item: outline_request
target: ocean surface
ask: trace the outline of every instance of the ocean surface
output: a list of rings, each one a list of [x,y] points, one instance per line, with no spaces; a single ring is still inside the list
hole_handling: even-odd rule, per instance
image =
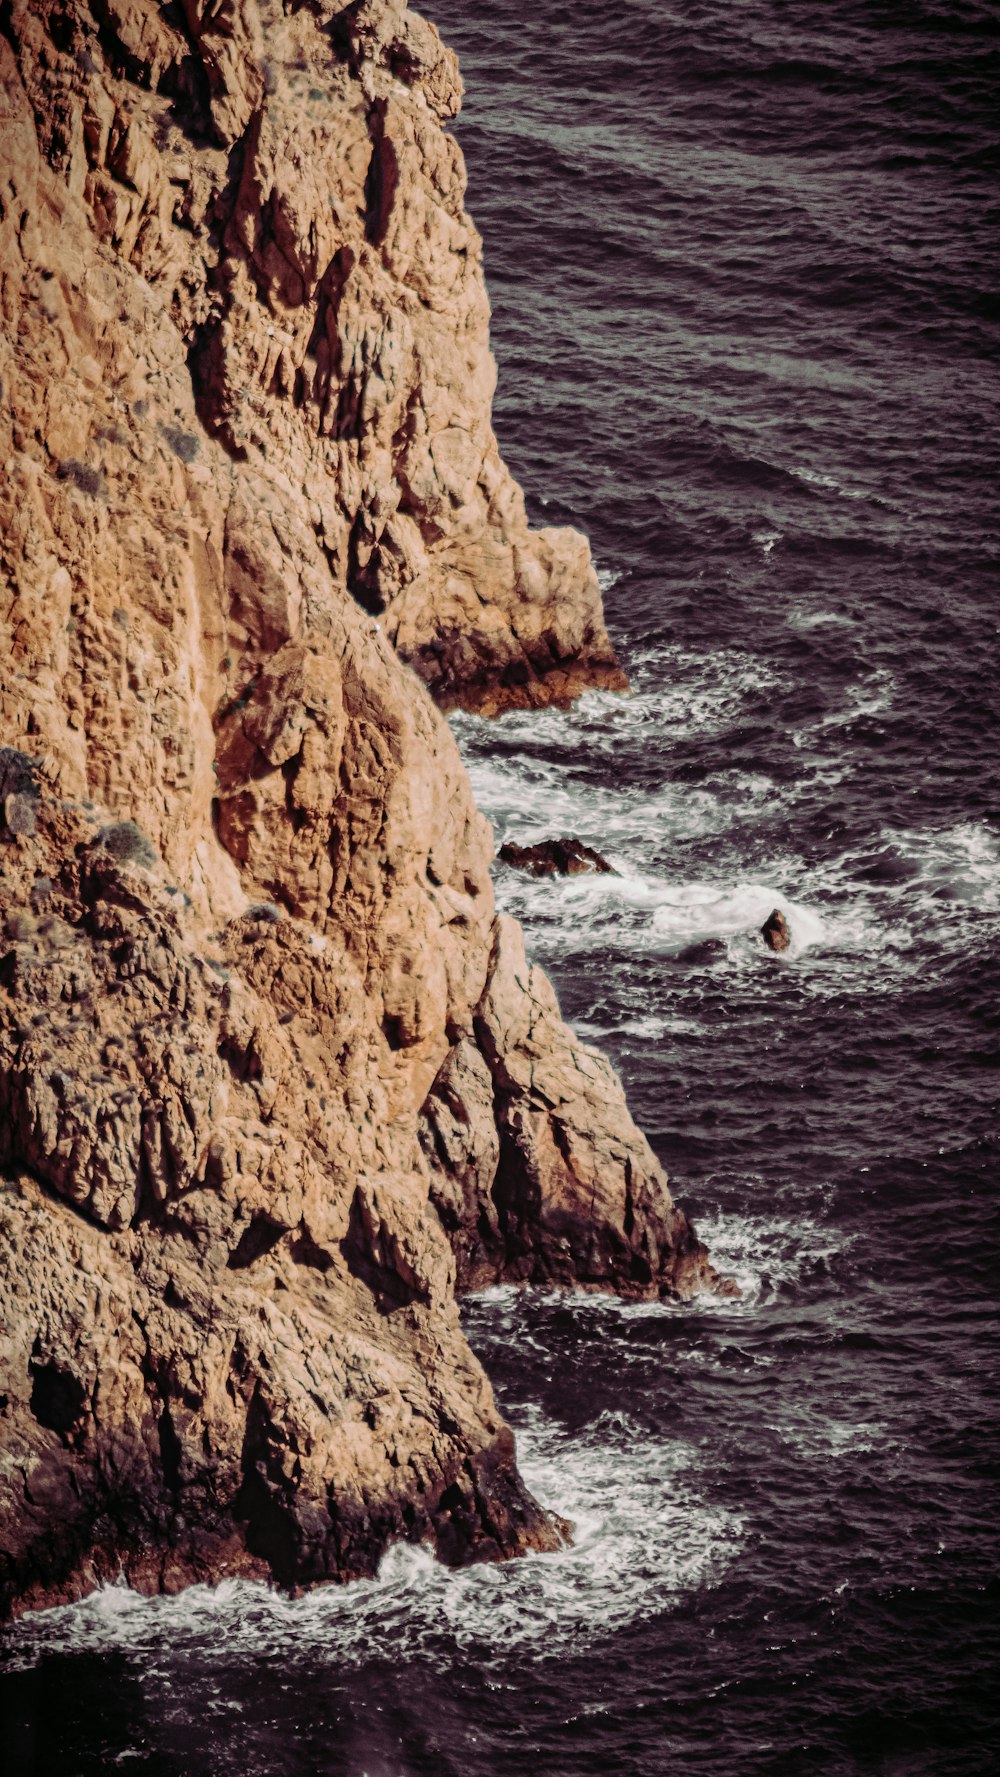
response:
[[[574,834],[608,854],[620,876],[537,883],[497,868],[499,903],[520,917],[571,1021],[613,1058],[683,1204],[744,1295],[680,1308],[496,1290],[467,1304],[467,1327],[516,1429],[524,1472],[540,1497],[578,1525],[572,1551],[454,1575],[409,1550],[391,1552],[377,1581],[291,1601],[243,1583],[147,1602],[118,1589],[24,1623],[3,1642],[4,1771],[85,1777],[118,1769],[151,1777],[618,1777],[986,1777],[1000,1769],[997,1100],[1000,1047],[1000,713],[997,557],[999,7],[974,0],[620,0],[620,4],[434,0],[430,12],[461,56],[469,95],[459,124],[494,305],[498,436],[537,522],[575,523],[590,534],[633,697],[587,696],[572,711],[453,721],[479,797],[502,840]],[[757,932],[775,906],[789,917],[792,951],[771,956]]]

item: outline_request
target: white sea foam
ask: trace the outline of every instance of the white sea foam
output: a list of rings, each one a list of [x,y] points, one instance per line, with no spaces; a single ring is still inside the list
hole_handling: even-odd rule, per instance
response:
[[[896,689],[896,678],[887,668],[877,667],[866,673],[858,683],[846,688],[844,707],[826,713],[792,731],[792,742],[800,748],[810,745],[809,735],[829,729],[846,726],[863,716],[879,715],[892,705]]]
[[[288,1662],[301,1650],[320,1648],[341,1667],[368,1659],[373,1644],[410,1659],[447,1637],[459,1651],[485,1658],[519,1648],[536,1658],[563,1654],[654,1612],[723,1571],[742,1538],[739,1518],[707,1504],[700,1494],[696,1457],[689,1447],[654,1437],[619,1414],[603,1414],[581,1433],[570,1433],[529,1408],[517,1429],[518,1461],[528,1485],[542,1502],[574,1522],[573,1545],[553,1554],[454,1572],[441,1567],[426,1549],[400,1545],[387,1552],[375,1580],[315,1590],[294,1601],[259,1583],[229,1579],[214,1587],[194,1586],[174,1598],[144,1599],[123,1585],[102,1588],[80,1603],[27,1618],[18,1631],[25,1665],[44,1652],[121,1649],[150,1662],[195,1649],[200,1666],[244,1651]]]
[[[811,612],[797,607],[789,614],[787,621],[789,626],[803,631],[807,631],[827,625],[853,627],[856,620],[846,614],[826,611]]]
[[[791,474],[809,485],[817,486],[835,493],[840,497],[858,500],[878,499],[867,490],[847,486],[834,476],[807,466],[792,465],[790,470]]]
[[[895,1442],[884,1420],[833,1420],[825,1413],[810,1421],[804,1436],[799,1433],[799,1447],[823,1457],[843,1457],[847,1455],[872,1455],[892,1447]]]
[[[752,1317],[771,1302],[829,1268],[834,1259],[852,1245],[854,1236],[813,1216],[716,1213],[696,1218],[696,1230],[720,1273],[734,1277],[742,1294],[735,1299],[707,1292],[695,1298],[696,1311],[727,1319]],[[574,1304],[580,1313],[599,1314],[609,1322],[685,1317],[691,1313],[691,1306],[667,1300],[628,1301],[611,1295],[569,1295],[551,1299]],[[713,1361],[696,1346],[680,1355],[693,1362]],[[768,1185],[763,1178],[747,1180],[748,1190],[766,1191]],[[502,1312],[502,1291],[492,1292]]]
[[[700,1299],[704,1306],[743,1315],[752,1313],[790,1287],[796,1287],[818,1271],[825,1271],[836,1257],[852,1244],[853,1236],[832,1224],[810,1216],[719,1213],[697,1218],[697,1230],[719,1270],[736,1278],[742,1296],[729,1304],[722,1298],[707,1297]],[[756,1181],[757,1189],[767,1189],[764,1179]]]
[[[893,1448],[896,1442],[884,1421],[854,1421],[833,1419],[826,1410],[798,1403],[792,1398],[782,1398],[780,1418],[774,1428],[783,1439],[804,1456],[823,1463],[861,1454],[875,1454]]]
[[[489,752],[496,737],[507,747],[524,744],[533,758],[539,747],[576,757],[582,749],[599,753],[619,747],[623,739],[712,733],[732,722],[747,700],[773,694],[783,682],[773,668],[748,650],[724,648],[704,653],[661,642],[654,648],[637,651],[629,662],[632,691],[625,695],[599,691],[587,692],[568,709],[512,710],[489,720],[458,711],[449,718],[466,755],[482,743]]]
[[[614,1341],[614,1325],[638,1320],[683,1319],[695,1312],[724,1318],[752,1318],[786,1293],[829,1271],[834,1260],[853,1245],[856,1236],[815,1214],[787,1213],[737,1213],[721,1211],[696,1217],[696,1230],[720,1273],[734,1277],[742,1292],[736,1299],[707,1292],[696,1297],[693,1304],[666,1299],[631,1301],[611,1294],[568,1291],[532,1292],[536,1301],[565,1310],[569,1308],[582,1317],[599,1317],[607,1327],[606,1337]],[[544,1352],[546,1348],[525,1323],[523,1288],[504,1284],[478,1293],[472,1300],[488,1308],[487,1338]],[[770,1187],[764,1176],[754,1175],[742,1180],[747,1195],[763,1195]],[[679,1352],[684,1361],[713,1361],[711,1352],[696,1346]],[[816,1193],[815,1180],[809,1181],[812,1194]],[[482,1352],[488,1367],[489,1348]]]
[[[785,917],[791,936],[791,945],[785,954],[790,960],[824,939],[823,919],[811,909],[787,898],[780,889],[756,884],[739,884],[731,889],[721,889],[711,884],[691,883],[662,891],[652,917],[653,928],[660,934],[675,939],[687,939],[697,936],[726,937],[746,931],[758,931],[773,911],[780,911]]]
[[[494,823],[498,839],[526,843],[568,832],[603,851],[619,875],[536,880],[516,872],[498,872],[497,903],[524,922],[530,946],[543,962],[598,949],[627,967],[681,950],[703,938],[723,943],[692,964],[715,971],[746,970],[760,951],[759,928],[775,908],[788,918],[793,944],[777,961],[805,965],[799,976],[820,999],[846,990],[891,996],[926,962],[926,943],[939,951],[994,941],[983,915],[1000,913],[1000,864],[996,835],[985,823],[963,823],[946,832],[893,831],[837,856],[761,855],[759,834],[793,821],[802,796],[836,802],[838,786],[851,772],[837,730],[890,708],[897,693],[896,678],[885,666],[875,665],[844,690],[839,707],[804,721],[791,735],[802,762],[794,776],[779,784],[762,772],[723,768],[697,783],[655,781],[656,762],[680,738],[707,735],[785,687],[748,649],[701,653],[658,642],[633,662],[635,692],[630,698],[596,692],[567,711],[513,712],[491,725],[465,715],[454,718],[479,804]],[[619,1034],[654,1040],[670,1036],[668,1007],[642,1007],[643,1027],[633,1031],[603,1003],[596,1016]],[[806,625],[849,621],[835,613],[798,611],[789,620]],[[752,858],[753,877],[744,874],[739,860]],[[684,858],[693,862],[688,874],[676,867]]]
[[[810,893],[824,909],[827,944],[838,952],[843,962],[878,958],[878,967],[869,970],[871,991],[883,991],[925,959],[929,945],[938,950],[967,951],[970,942],[984,948],[996,940],[995,916],[1000,915],[1000,839],[984,822],[969,822],[945,830],[887,829],[862,852],[848,851],[806,872],[800,860],[785,859],[785,869],[791,877],[810,876]]]
[[[887,837],[901,857],[915,863],[920,886],[969,904],[986,913],[1000,911],[1000,837],[983,822],[967,822],[940,831],[904,830]]]
[[[635,868],[639,860],[669,849],[672,842],[711,836],[752,823],[759,812],[781,806],[785,795],[761,774],[730,772],[713,788],[670,783],[657,790],[624,794],[613,787],[583,783],[551,764],[491,759],[473,759],[468,766],[477,804],[493,823],[499,842],[511,839],[523,844],[565,832],[596,846],[620,869]]]
[[[878,995],[892,993],[926,963],[928,950],[952,952],[996,942],[996,918],[1000,913],[1000,845],[994,832],[983,823],[968,823],[942,832],[888,830],[861,851],[849,850],[817,862],[788,854],[775,856],[756,881],[673,880],[633,863],[642,841],[608,819],[605,833],[569,828],[603,848],[620,875],[589,874],[569,879],[533,878],[509,871],[497,881],[497,903],[524,922],[530,942],[544,960],[601,947],[622,961],[672,954],[702,940],[719,939],[725,948],[703,956],[703,968],[744,968],[761,949],[760,929],[773,910],[783,912],[791,932],[791,947],[774,959],[779,964],[806,963],[810,990],[823,998],[853,986]],[[649,1023],[635,1033],[653,1039],[668,1032],[669,1005],[651,1005],[642,1012]],[[699,812],[702,833],[726,814],[717,804]]]
[[[696,1020],[672,1015],[658,1017],[653,1014],[648,1014],[642,1017],[630,1018],[623,1021],[620,1027],[622,1034],[655,1040],[662,1040],[667,1037],[686,1037],[703,1038],[705,1026]]]
[[[782,911],[788,923],[792,942],[780,960],[794,962],[813,946],[830,943],[832,933],[842,940],[840,927],[829,923],[815,909],[790,898],[779,888],[761,884],[683,883],[632,870],[613,849],[609,855],[622,873],[614,876],[596,873],[565,879],[520,878],[500,886],[497,903],[520,919],[546,952],[570,953],[586,946],[605,945],[618,956],[670,954],[702,939],[742,940],[750,935],[755,949],[760,948],[760,928],[774,910]]]

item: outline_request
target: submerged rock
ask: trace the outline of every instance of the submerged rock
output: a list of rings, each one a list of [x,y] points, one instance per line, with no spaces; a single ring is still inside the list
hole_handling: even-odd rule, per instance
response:
[[[527,871],[534,875],[573,875],[591,872],[617,874],[613,867],[598,852],[571,836],[553,840],[546,840],[525,847],[507,841],[499,847],[499,859],[510,866]]]
[[[774,952],[781,952],[787,950],[791,943],[791,933],[786,917],[779,909],[775,909],[770,915],[761,929],[761,933],[767,946]]]
[[[728,954],[726,943],[720,938],[706,938],[689,944],[669,955],[667,960],[678,966],[699,967],[709,966],[725,958]]]

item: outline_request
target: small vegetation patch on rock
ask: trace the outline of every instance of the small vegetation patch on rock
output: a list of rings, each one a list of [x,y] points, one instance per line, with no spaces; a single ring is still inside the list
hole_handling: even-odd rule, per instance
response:
[[[75,459],[67,459],[59,464],[56,474],[58,480],[72,482],[80,491],[92,497],[100,496],[105,491],[105,479],[100,469]]]
[[[0,747],[0,798],[12,794],[27,794],[37,798],[40,794],[37,774],[42,762],[12,747]]]
[[[274,903],[265,902],[252,905],[247,909],[247,917],[259,922],[275,924],[279,923],[282,917],[281,910]]]
[[[40,794],[36,773],[41,762],[13,748],[0,748],[0,815],[5,832],[12,836],[30,837],[36,829],[36,809]]]
[[[134,821],[129,820],[101,828],[95,843],[95,850],[102,852],[117,862],[135,864],[149,869],[157,863],[157,854],[150,841]]]
[[[174,426],[162,424],[159,429],[166,442],[177,457],[186,464],[193,462],[199,452],[199,441],[197,436]]]

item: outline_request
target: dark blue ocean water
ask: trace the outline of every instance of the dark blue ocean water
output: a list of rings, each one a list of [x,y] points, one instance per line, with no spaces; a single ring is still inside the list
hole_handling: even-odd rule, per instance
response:
[[[433,15],[461,55],[469,94],[459,125],[494,305],[498,435],[538,522],[574,522],[590,533],[633,698],[588,697],[571,712],[454,722],[480,798],[501,840],[573,832],[609,853],[621,877],[531,884],[498,870],[500,904],[519,915],[573,1022],[612,1056],[679,1195],[744,1296],[680,1309],[497,1291],[468,1304],[467,1325],[517,1429],[524,1468],[538,1495],[577,1521],[570,1553],[451,1576],[410,1550],[390,1555],[378,1582],[289,1602],[245,1585],[149,1603],[118,1592],[20,1626],[6,1719],[25,1771],[258,1777],[466,1777],[667,1777],[985,1777],[1000,1768],[997,1363],[997,1074],[1000,1052],[1000,728],[997,499],[1000,8],[973,0],[694,0],[689,4],[434,0]],[[789,917],[793,951],[771,957],[756,932],[774,905]]]

